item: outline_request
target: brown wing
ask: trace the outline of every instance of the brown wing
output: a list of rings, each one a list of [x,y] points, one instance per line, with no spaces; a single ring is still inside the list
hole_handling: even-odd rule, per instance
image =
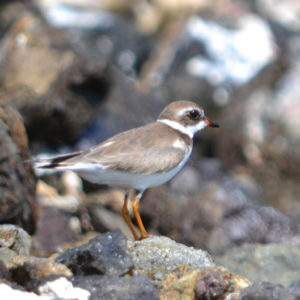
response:
[[[105,167],[116,170],[123,171],[144,173],[155,172],[159,173],[170,170],[176,166],[181,162],[189,148],[187,147],[186,151],[170,146],[170,138],[175,140],[178,139],[178,135],[174,133],[172,129],[162,124],[157,123],[154,123],[138,128],[133,131],[130,130],[117,135],[94,147],[77,157],[71,158],[67,163],[75,163],[79,161],[83,162],[99,164]]]
[[[184,157],[183,152],[178,149],[170,148],[154,148],[146,150],[145,149],[138,152],[127,152],[120,154],[116,156],[111,155],[111,156],[102,158],[90,157],[89,160],[94,163],[98,163],[105,167],[116,170],[123,171],[143,173],[146,174],[152,172],[159,173],[167,171],[177,166]]]

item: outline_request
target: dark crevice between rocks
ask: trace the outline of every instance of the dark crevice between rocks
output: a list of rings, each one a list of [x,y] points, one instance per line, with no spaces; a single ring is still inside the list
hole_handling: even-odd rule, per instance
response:
[[[87,262],[91,263],[93,260],[92,256],[87,251],[78,254],[76,260],[76,264],[73,264],[67,265],[74,274],[82,273],[86,275],[104,275],[104,272],[99,271],[98,269],[94,267],[89,264],[87,264]]]
[[[11,280],[21,286],[25,287],[30,283],[32,279],[29,272],[28,272],[24,266],[23,267],[19,267],[11,270],[10,272],[11,276]]]
[[[110,84],[109,80],[105,79],[101,79],[94,77],[87,77],[83,82],[79,83],[69,83],[68,88],[70,91],[74,93],[84,97],[89,104],[95,104],[99,103],[99,99],[103,99],[108,93],[110,89]]]

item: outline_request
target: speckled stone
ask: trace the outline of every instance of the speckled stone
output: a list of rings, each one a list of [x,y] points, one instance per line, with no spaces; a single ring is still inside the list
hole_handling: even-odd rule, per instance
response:
[[[246,278],[230,272],[226,269],[221,267],[212,267],[200,269],[193,269],[182,264],[166,277],[166,279],[159,284],[160,292],[160,300],[166,300],[170,299],[175,300],[179,300],[183,299],[188,300],[195,300],[193,299],[202,300],[208,299],[215,300],[224,299],[237,300],[239,295],[242,290],[250,285],[250,283]]]
[[[27,232],[21,228],[17,226],[8,224],[9,225],[0,225],[0,247],[9,249],[13,251],[18,255],[29,255],[30,253],[32,243],[31,238]]]
[[[143,240],[133,242],[128,240],[128,251],[132,257],[134,265],[133,274],[136,275],[146,275],[153,280],[156,281],[162,280],[178,266],[184,264],[193,268],[198,268],[211,267],[215,265],[210,255],[205,251],[192,248],[176,242],[166,237],[158,236],[154,236]]]

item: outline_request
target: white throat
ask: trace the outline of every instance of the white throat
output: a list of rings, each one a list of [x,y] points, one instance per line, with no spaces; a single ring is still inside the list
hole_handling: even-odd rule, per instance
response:
[[[171,127],[172,128],[179,131],[184,134],[188,135],[191,138],[193,138],[194,134],[199,131],[205,128],[208,125],[203,121],[199,122],[197,125],[189,126],[186,127],[175,121],[164,119],[160,119],[156,121],[159,122]]]

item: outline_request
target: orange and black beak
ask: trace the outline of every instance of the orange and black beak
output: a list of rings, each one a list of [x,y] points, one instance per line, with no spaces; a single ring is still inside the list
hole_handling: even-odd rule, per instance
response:
[[[220,127],[219,124],[212,121],[208,119],[206,119],[205,122],[207,125],[207,126],[215,128],[219,128]]]

